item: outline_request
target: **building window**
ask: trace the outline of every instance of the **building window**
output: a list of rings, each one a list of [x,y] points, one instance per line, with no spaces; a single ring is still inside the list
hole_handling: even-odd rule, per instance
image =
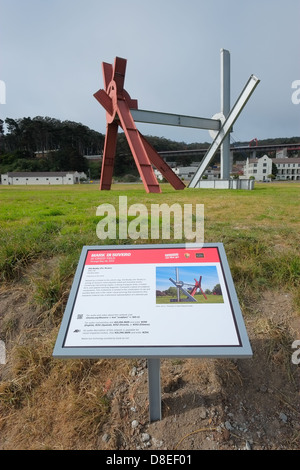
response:
[[[266,169],[265,170],[264,168],[263,173],[266,173]]]
[[[263,167],[266,167],[267,165],[267,163],[263,163]]]

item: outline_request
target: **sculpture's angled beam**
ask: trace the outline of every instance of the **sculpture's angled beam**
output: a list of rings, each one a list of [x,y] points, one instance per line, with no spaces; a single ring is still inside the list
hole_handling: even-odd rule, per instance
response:
[[[147,193],[161,193],[161,190],[144,146],[143,141],[136,127],[133,119],[131,115],[130,110],[126,101],[122,99],[117,101],[117,113],[120,120],[120,123],[123,129],[133,156],[137,167]]]
[[[97,100],[112,117],[113,114],[113,104],[112,100],[108,94],[102,89],[100,89],[93,95]]]
[[[205,299],[207,300],[207,297],[201,287],[199,287],[200,290]]]
[[[118,123],[114,121],[107,125],[107,129],[105,139],[104,149],[103,153],[102,166],[100,182],[100,190],[110,190],[112,181],[116,148],[117,143]]]
[[[260,80],[252,74],[236,102],[220,129],[199,167],[189,184],[189,188],[195,188],[197,184],[204,172],[228,133],[229,133],[232,127],[235,122],[258,84]]]
[[[189,294],[187,290],[182,287],[179,287],[182,292],[188,297],[190,301],[195,302],[197,302],[197,300]]]
[[[138,100],[134,99],[131,99],[131,98],[127,91],[124,88],[123,93],[123,95],[125,99],[127,102],[129,108],[134,110],[138,109]]]
[[[133,118],[136,122],[140,122],[173,126],[182,127],[203,129],[219,131],[221,126],[220,120],[207,118],[196,117],[166,113],[135,109],[131,109],[131,113]]]
[[[117,95],[119,98],[123,98],[123,93],[125,76],[127,60],[122,58],[116,57],[114,62],[113,75],[113,80],[115,81],[117,89]]]
[[[104,85],[104,86],[107,91],[108,86],[111,81],[113,77],[113,68],[112,64],[107,63],[103,62],[102,65],[102,69]]]
[[[190,301],[195,302],[197,302],[197,300],[189,294],[187,290],[185,290],[182,286],[178,286],[178,283],[174,280],[171,278],[168,279],[177,287],[175,288],[179,288],[183,293],[184,294],[188,297]]]
[[[169,166],[161,157],[145,138],[139,131],[139,134],[149,158],[152,164],[160,171],[163,176],[176,190],[180,190],[185,188],[185,184],[182,181],[174,172]]]

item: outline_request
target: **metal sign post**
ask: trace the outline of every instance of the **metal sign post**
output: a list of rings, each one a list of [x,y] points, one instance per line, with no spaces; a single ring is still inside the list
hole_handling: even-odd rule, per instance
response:
[[[150,422],[161,420],[162,415],[161,406],[161,395],[160,372],[160,358],[148,358],[147,362],[148,364],[148,379],[149,401],[149,414]]]

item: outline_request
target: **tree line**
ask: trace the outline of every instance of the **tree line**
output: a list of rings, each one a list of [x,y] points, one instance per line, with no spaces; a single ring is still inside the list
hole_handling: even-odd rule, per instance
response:
[[[92,130],[83,124],[70,121],[62,121],[49,117],[37,116],[33,118],[27,117],[16,119],[8,118],[0,122],[0,174],[15,171],[86,171],[92,179],[100,178],[101,165],[99,161],[91,161],[83,157],[90,155],[102,155],[104,146],[105,137],[102,133]],[[114,173],[114,177],[123,177],[127,175],[137,177],[138,172],[124,133],[120,131],[118,135]],[[209,144],[187,144],[183,142],[175,142],[168,139],[152,136],[146,136],[150,143],[157,151],[189,149]],[[190,164],[189,157],[185,157],[183,161],[177,163]]]
[[[90,154],[100,154],[103,148],[104,136],[97,132],[90,129],[82,124],[70,121],[61,121],[53,118],[37,116],[33,118],[12,119],[8,118],[0,123],[0,132],[1,136],[0,147],[0,172],[5,173],[8,171],[66,171],[71,170],[84,171],[88,171],[88,163],[84,156]]]
[[[27,117],[16,119],[8,118],[0,122],[0,174],[15,171],[84,171],[93,179],[100,179],[101,165],[99,161],[91,161],[85,158],[86,155],[102,155],[104,146],[105,135],[89,128],[83,124],[70,121],[62,121],[49,117],[37,116],[33,118]],[[115,178],[127,176],[138,177],[138,172],[124,133],[120,131],[118,135],[114,173]],[[149,143],[158,151],[183,150],[193,150],[199,148],[208,148],[210,144],[206,142],[186,144],[185,142],[177,142],[164,138],[152,136],[146,136]],[[178,157],[176,161],[177,165],[189,166],[192,162],[192,157],[188,156]],[[272,143],[288,142],[299,142],[299,137],[288,139],[272,139]],[[271,143],[269,139],[259,143]]]
[[[61,121],[55,118],[38,116],[33,118],[27,117],[19,119],[8,118],[0,122],[0,173],[16,171],[83,171],[88,172],[90,177],[95,179],[100,177],[100,162],[90,161],[83,157],[89,155],[102,155],[104,146],[105,137],[102,133],[92,130],[83,124],[70,121]],[[118,137],[114,175],[118,177],[128,174],[138,175],[137,170],[124,134],[119,132]],[[153,137],[151,142],[154,147],[160,150],[183,149],[186,144],[173,142],[167,139]]]

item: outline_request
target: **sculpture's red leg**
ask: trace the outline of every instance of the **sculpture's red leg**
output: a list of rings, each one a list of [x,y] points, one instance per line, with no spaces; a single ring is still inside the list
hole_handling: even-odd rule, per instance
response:
[[[129,145],[137,167],[147,193],[161,193],[161,190],[144,146],[143,141],[136,127],[126,100],[118,100],[118,111],[117,111],[120,121],[122,127],[126,136]]]
[[[207,301],[207,297],[203,291],[201,287],[199,288],[202,294]]]
[[[160,171],[163,176],[176,190],[180,190],[185,188],[185,184],[182,181],[174,172],[169,166],[160,156],[156,151],[140,132],[139,133],[149,158],[153,165]]]
[[[114,166],[115,155],[116,151],[117,139],[118,127],[118,123],[114,121],[110,124],[107,125],[107,130],[105,140],[103,155],[101,175],[100,182],[100,190],[110,190],[111,186]]]

